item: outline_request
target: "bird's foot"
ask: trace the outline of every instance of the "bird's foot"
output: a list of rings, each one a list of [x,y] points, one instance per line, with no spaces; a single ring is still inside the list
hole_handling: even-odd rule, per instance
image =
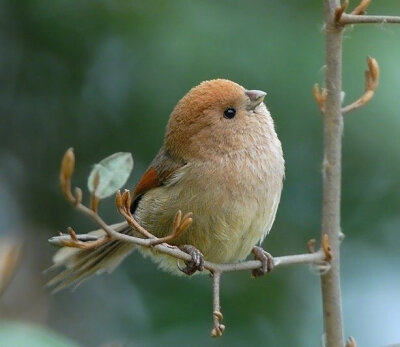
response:
[[[194,246],[188,245],[181,245],[183,246],[179,246],[180,249],[191,256],[193,260],[187,261],[185,261],[185,267],[180,267],[178,262],[178,266],[179,270],[188,275],[192,275],[193,274],[197,271],[203,271],[204,267],[204,257],[202,253],[196,248]]]
[[[252,252],[254,255],[255,259],[260,261],[261,263],[261,267],[256,269],[252,269],[252,276],[255,277],[263,276],[265,274],[272,271],[274,267],[274,261],[272,256],[262,248],[257,246],[254,246]]]

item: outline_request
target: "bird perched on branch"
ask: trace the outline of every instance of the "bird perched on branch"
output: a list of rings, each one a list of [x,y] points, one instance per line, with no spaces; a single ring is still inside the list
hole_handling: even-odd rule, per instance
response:
[[[191,274],[202,269],[203,255],[206,260],[218,263],[230,263],[244,260],[252,250],[263,263],[263,267],[253,275],[260,275],[271,266],[267,253],[256,247],[268,234],[274,221],[281,194],[284,171],[284,162],[281,144],[277,136],[272,118],[263,101],[266,93],[258,90],[247,90],[238,84],[223,78],[203,82],[189,91],[178,103],[170,115],[163,145],[134,190],[131,208],[132,215],[139,224],[157,237],[162,237],[171,233],[174,216],[178,210],[193,213],[193,223],[179,238],[171,242],[191,255],[193,260],[186,263],[186,267],[178,269],[176,259],[157,253],[154,249],[142,248],[129,243],[113,240],[97,248],[85,250],[63,248],[54,257],[54,265],[64,265],[68,268],[51,280],[59,288],[78,283],[94,274],[106,271],[110,272],[135,248],[152,257],[163,268],[175,273]],[[137,232],[132,230],[125,222],[114,226],[117,231],[137,236]],[[99,229],[95,234],[105,233]]]

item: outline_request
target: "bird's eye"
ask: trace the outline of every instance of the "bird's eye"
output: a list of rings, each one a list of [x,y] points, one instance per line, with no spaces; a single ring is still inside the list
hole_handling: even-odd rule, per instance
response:
[[[236,110],[233,108],[227,108],[224,112],[224,117],[230,119],[232,119],[236,114]]]

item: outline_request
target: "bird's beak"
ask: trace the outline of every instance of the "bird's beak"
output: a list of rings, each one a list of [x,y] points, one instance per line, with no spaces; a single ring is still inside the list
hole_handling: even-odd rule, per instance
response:
[[[266,92],[258,90],[246,90],[245,93],[248,97],[250,101],[248,107],[249,110],[254,110],[257,106],[263,102],[264,98],[267,94]]]

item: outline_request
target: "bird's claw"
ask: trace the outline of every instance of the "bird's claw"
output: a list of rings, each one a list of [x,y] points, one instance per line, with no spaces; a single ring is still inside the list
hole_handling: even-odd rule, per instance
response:
[[[263,276],[265,274],[272,271],[274,267],[274,261],[272,256],[262,248],[257,246],[254,246],[252,252],[254,255],[255,259],[260,261],[261,263],[261,267],[256,269],[252,269],[252,276],[255,277]]]
[[[180,271],[181,271],[187,275],[191,275],[195,273],[197,271],[203,271],[204,267],[204,257],[202,253],[196,248],[194,246],[188,245],[184,245],[179,247],[181,250],[188,254],[193,258],[189,261],[185,261],[185,267],[181,267],[178,262],[178,267]]]

